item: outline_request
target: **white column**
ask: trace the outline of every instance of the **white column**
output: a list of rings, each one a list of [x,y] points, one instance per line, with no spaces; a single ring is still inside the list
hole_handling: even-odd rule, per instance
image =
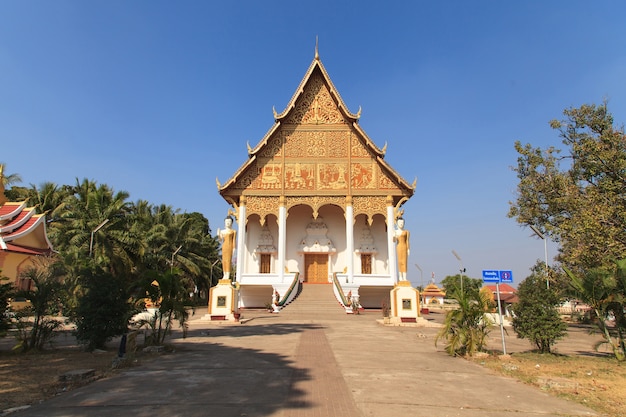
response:
[[[394,241],[395,228],[394,209],[393,205],[387,205],[387,226],[388,248],[388,260],[389,272],[393,280],[394,284],[396,284],[398,279],[397,272],[397,264],[396,245]]]
[[[352,203],[350,198],[346,206],[346,213],[345,217],[346,225],[346,250],[348,259],[347,260],[347,267],[348,279],[350,283],[354,283],[354,216]]]
[[[240,200],[238,219],[237,247],[236,275],[236,281],[240,283],[241,277],[244,272],[245,264],[244,266],[245,257],[244,250],[245,252],[246,230],[246,213],[245,198],[242,196]]]
[[[279,205],[278,232],[278,265],[279,271],[278,271],[280,282],[284,282],[286,250],[286,208],[282,197]]]

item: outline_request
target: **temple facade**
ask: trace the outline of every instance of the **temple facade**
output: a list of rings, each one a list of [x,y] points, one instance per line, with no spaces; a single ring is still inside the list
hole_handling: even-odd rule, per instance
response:
[[[394,238],[396,220],[402,213],[401,207],[414,193],[415,181],[411,184],[401,177],[384,159],[387,145],[381,148],[376,145],[359,125],[360,111],[353,113],[348,109],[331,80],[316,51],[315,56],[296,91],[284,110],[279,113],[274,110],[274,124],[255,147],[248,146],[247,159],[228,181],[222,184],[217,180],[218,191],[233,209],[228,211],[237,222],[236,265],[234,279],[239,289],[239,307],[261,307],[274,298],[275,303],[284,305],[292,300],[302,284],[333,284],[337,300],[348,306],[355,299],[363,306],[378,307],[398,281],[398,271]]]
[[[52,246],[47,237],[45,219],[45,215],[36,213],[35,207],[28,207],[26,202],[8,202],[4,190],[2,166],[0,167],[0,276],[9,278],[17,289],[26,290],[31,289],[32,283],[29,279],[22,279],[20,275],[32,262],[33,256],[52,254]]]

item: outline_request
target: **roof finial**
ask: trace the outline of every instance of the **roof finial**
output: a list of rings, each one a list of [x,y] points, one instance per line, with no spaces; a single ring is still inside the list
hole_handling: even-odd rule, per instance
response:
[[[316,38],[315,53],[315,60],[319,60],[319,56],[318,43],[318,37],[316,34]]]
[[[5,189],[4,182],[5,181],[4,174],[4,163],[0,163],[0,205],[3,205],[7,200],[5,193]]]

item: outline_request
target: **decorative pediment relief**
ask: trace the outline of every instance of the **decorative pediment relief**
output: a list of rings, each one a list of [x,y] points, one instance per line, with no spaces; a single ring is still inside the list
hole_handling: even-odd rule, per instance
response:
[[[313,209],[315,218],[319,206],[332,203],[333,198],[383,196],[391,195],[395,201],[404,196],[412,196],[413,189],[384,159],[385,148],[381,151],[367,136],[358,123],[359,115],[350,113],[330,79],[320,60],[316,57],[284,111],[279,114],[274,112],[274,125],[254,148],[248,146],[248,159],[225,184],[216,183],[221,195],[231,204],[241,196],[263,198],[272,196],[295,197],[299,202],[287,204],[309,204]],[[373,214],[384,213],[385,207],[373,209],[371,201],[361,203],[360,212],[367,214],[370,222]],[[276,211],[276,205],[273,201],[271,207],[259,200],[248,204],[260,203],[258,214],[262,216]],[[346,207],[343,201],[339,207]]]
[[[374,243],[374,239],[369,226],[366,223],[361,229],[358,238],[358,244],[357,251],[361,253],[368,254],[366,253],[375,254],[377,250]]]
[[[258,240],[257,246],[254,251],[256,253],[263,254],[269,254],[276,253],[277,251],[274,245],[273,238],[267,226],[263,226],[260,236]]]
[[[301,241],[299,251],[307,253],[328,253],[337,252],[331,240],[327,236],[328,229],[322,218],[318,217],[309,223],[306,228],[306,236]]]
[[[320,73],[316,71],[309,80],[303,93],[296,102],[295,107],[290,113],[284,123],[291,124],[343,124],[347,123],[340,111]]]

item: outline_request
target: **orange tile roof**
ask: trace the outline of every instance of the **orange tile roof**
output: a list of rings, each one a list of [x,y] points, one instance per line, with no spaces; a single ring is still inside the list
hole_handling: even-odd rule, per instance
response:
[[[52,250],[52,246],[48,239],[45,227],[45,215],[41,214],[36,214],[34,207],[26,207],[26,202],[6,202],[0,206],[0,249],[5,251],[36,255],[44,253],[50,253]],[[26,242],[22,239],[32,234],[38,240],[27,239]],[[33,247],[33,242],[38,242],[38,247]]]

